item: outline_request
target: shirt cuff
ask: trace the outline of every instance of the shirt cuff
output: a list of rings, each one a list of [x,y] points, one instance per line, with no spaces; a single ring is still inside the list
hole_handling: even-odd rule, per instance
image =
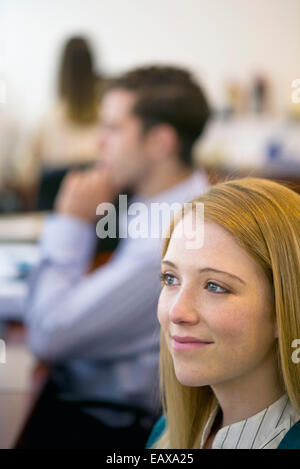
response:
[[[88,262],[94,253],[97,239],[95,226],[93,224],[70,215],[52,214],[45,219],[41,241],[41,258],[49,260],[56,263],[67,264],[69,263],[84,264]]]

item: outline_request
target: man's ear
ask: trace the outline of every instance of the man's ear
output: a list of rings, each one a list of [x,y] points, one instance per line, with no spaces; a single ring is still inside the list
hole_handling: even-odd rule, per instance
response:
[[[158,161],[164,159],[169,156],[178,153],[178,149],[179,141],[177,134],[175,130],[171,125],[167,124],[158,124],[148,131],[147,140],[148,154],[150,154],[152,160]]]

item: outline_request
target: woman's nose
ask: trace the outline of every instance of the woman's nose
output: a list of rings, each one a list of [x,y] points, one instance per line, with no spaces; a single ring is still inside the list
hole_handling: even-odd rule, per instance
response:
[[[180,291],[176,297],[169,311],[169,316],[170,320],[174,323],[178,323],[197,324],[199,321],[199,316],[198,312],[196,308],[195,302],[191,292],[187,291]]]

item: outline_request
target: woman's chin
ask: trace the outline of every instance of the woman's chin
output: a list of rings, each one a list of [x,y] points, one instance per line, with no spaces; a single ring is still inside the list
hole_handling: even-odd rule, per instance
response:
[[[195,373],[190,373],[185,370],[179,371],[175,370],[175,373],[178,380],[182,385],[193,387],[198,387],[210,385],[210,380],[208,377],[200,376],[196,376]]]

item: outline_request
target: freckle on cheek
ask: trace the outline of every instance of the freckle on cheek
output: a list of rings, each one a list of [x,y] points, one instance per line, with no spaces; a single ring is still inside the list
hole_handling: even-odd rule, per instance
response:
[[[243,330],[243,326],[240,320],[236,319],[238,315],[237,314],[233,314],[230,318],[227,317],[220,321],[218,323],[215,328],[215,330],[221,337],[228,338],[235,338],[241,335],[241,334]]]

